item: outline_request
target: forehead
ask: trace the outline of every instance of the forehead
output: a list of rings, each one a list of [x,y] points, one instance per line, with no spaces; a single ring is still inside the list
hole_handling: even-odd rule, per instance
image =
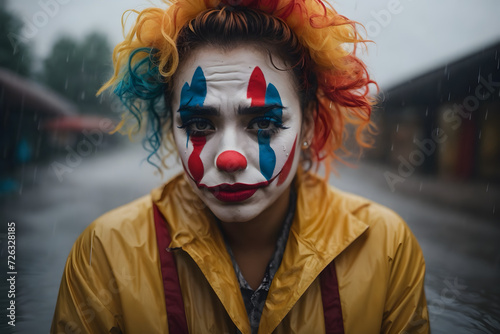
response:
[[[226,50],[220,48],[207,46],[198,48],[191,53],[188,58],[183,61],[174,78],[173,87],[173,107],[178,106],[180,93],[183,85],[192,82],[194,73],[198,67],[202,68],[204,79],[207,85],[207,97],[215,95],[217,99],[225,97],[232,98],[244,95],[248,87],[249,80],[255,68],[259,67],[262,71],[267,84],[271,83],[276,86],[277,90],[285,95],[297,95],[295,82],[292,70],[288,69],[286,64],[277,55],[271,56],[264,50],[259,49],[255,46],[241,46]]]

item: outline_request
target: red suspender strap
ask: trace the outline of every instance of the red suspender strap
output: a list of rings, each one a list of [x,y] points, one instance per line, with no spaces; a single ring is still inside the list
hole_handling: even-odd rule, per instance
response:
[[[171,242],[171,238],[168,230],[166,221],[160,212],[157,206],[153,202],[155,228],[161,266],[161,270],[164,288],[168,325],[169,333],[174,334],[187,334],[188,330],[184,306],[175,260],[173,254],[167,250]]]
[[[320,275],[321,291],[325,322],[325,334],[344,334],[343,319],[338,287],[338,283],[334,261],[332,261],[323,271]]]

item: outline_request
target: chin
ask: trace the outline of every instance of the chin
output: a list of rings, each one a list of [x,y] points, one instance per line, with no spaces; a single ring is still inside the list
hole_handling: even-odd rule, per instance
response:
[[[275,199],[266,198],[262,196],[264,194],[259,194],[262,190],[257,191],[251,198],[240,202],[225,202],[218,199],[211,193],[197,189],[197,193],[198,195],[216,217],[223,222],[228,223],[238,223],[247,222],[257,217],[273,203]]]
[[[227,223],[242,223],[247,222],[257,217],[261,212],[256,210],[251,206],[243,204],[244,203],[234,205],[220,204],[212,202],[213,203],[206,203],[209,208],[214,215],[221,221]]]

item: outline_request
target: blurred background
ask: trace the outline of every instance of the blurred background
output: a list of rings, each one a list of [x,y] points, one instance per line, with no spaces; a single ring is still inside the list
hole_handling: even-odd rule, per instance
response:
[[[426,290],[433,333],[500,333],[500,36],[500,2],[493,0],[466,1],[462,0],[340,0],[332,3],[338,12],[365,25],[367,39],[373,40],[361,54],[372,76],[379,84],[378,101],[373,116],[379,130],[374,149],[364,152],[354,168],[338,165],[338,176],[330,177],[330,183],[336,187],[368,197],[393,209],[405,219],[420,243],[427,263]],[[139,139],[132,142],[118,134],[108,135],[120,118],[120,104],[107,95],[96,99],[95,92],[110,74],[112,47],[122,39],[121,16],[126,9],[142,9],[156,2],[137,0],[103,1],[49,0],[0,1],[0,281],[1,332],[33,333],[48,332],[66,257],[74,241],[87,225],[103,213],[148,193],[180,170],[175,160],[162,178],[145,160],[147,156]],[[16,327],[7,326],[5,310],[8,305],[6,280],[7,266],[7,222],[16,222]]]

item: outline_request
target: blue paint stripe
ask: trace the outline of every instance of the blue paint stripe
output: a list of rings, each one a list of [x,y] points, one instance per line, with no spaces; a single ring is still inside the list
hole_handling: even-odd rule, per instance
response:
[[[272,176],[276,163],[276,156],[274,151],[270,145],[270,139],[271,139],[268,135],[264,134],[262,130],[259,130],[258,133],[259,155],[259,163],[261,172],[267,180],[270,180]]]
[[[260,130],[258,132],[259,156],[259,163],[261,172],[267,180],[271,180],[276,164],[276,155],[270,144],[271,140],[270,136],[266,135]],[[270,105],[274,104],[281,105],[282,103],[279,93],[275,86],[273,84],[269,84],[266,91],[265,102],[266,105]],[[282,121],[282,109],[275,109],[266,113],[265,116],[275,118]]]
[[[191,112],[182,109],[183,106],[203,106],[207,93],[207,88],[206,79],[204,75],[203,71],[199,65],[193,75],[192,80],[190,85],[186,82],[183,86],[181,91],[180,104],[180,113],[181,119],[183,123],[187,122],[191,116]],[[187,136],[186,147],[188,147],[189,139],[190,136],[188,132]]]
[[[203,106],[207,93],[207,88],[206,79],[204,75],[203,71],[199,65],[194,73],[192,78],[191,85],[186,82],[183,86],[181,92],[180,104],[181,112],[180,110],[181,118],[184,122],[188,120],[190,116],[189,112],[181,109],[184,106]]]

